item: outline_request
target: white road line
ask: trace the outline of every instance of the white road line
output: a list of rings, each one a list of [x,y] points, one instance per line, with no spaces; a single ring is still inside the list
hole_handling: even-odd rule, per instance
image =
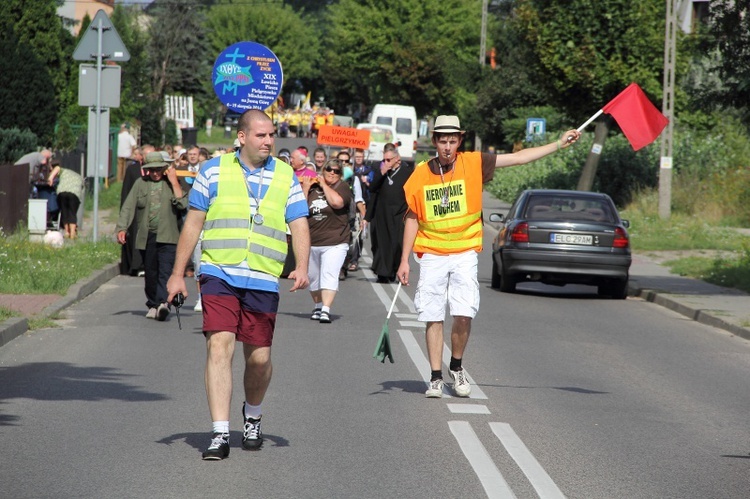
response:
[[[423,322],[415,321],[399,321],[401,327],[408,327],[413,328],[424,329],[424,324]]]
[[[418,316],[417,314],[409,313],[398,313],[396,314],[395,314],[397,318],[402,319],[411,319],[416,320]],[[420,324],[422,324],[423,325],[424,324],[420,322]]]
[[[565,498],[565,496],[542,467],[533,455],[513,430],[509,424],[497,422],[489,423],[492,430],[529,480],[533,487],[539,495],[540,499]]]
[[[394,296],[396,291],[395,288],[389,289],[374,282],[371,283],[371,284],[376,294],[384,306],[386,311],[389,309]],[[394,313],[399,311],[398,303],[394,307]]]
[[[415,314],[416,314],[416,309],[412,300],[407,292],[404,292],[400,293],[400,299],[409,311],[410,313]],[[407,291],[404,289],[402,289],[402,291]],[[422,327],[424,327],[424,325],[422,322]]]
[[[515,498],[515,495],[502,475],[492,460],[486,449],[479,440],[476,434],[468,422],[464,421],[449,421],[448,424],[462,451],[466,457],[483,486],[488,498],[495,499]]]
[[[447,406],[449,410],[453,413],[462,414],[484,414],[488,415],[492,413],[490,411],[485,405],[479,404],[462,404],[448,403]]]
[[[410,357],[417,368],[418,372],[421,374],[426,386],[429,384],[430,372],[430,367],[427,359],[410,330],[398,329],[399,335]],[[447,398],[451,398],[450,394],[448,394],[446,389],[444,386],[443,393],[443,397]]]

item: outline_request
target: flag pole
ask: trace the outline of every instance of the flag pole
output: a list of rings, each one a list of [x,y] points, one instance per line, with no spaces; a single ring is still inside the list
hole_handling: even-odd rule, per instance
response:
[[[600,109],[599,111],[592,116],[583,124],[577,129],[578,132],[582,132],[587,126],[603,113],[603,109]]]

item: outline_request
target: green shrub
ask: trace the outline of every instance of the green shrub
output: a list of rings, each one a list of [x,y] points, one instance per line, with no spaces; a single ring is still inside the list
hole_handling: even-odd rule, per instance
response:
[[[672,211],[688,215],[700,215],[704,221],[726,225],[750,226],[750,137],[746,129],[734,118],[727,117],[723,120],[714,120],[715,125],[709,132],[676,126],[673,139]],[[597,168],[592,190],[609,194],[620,208],[633,201],[633,192],[653,188],[658,184],[659,162],[661,144],[659,140],[635,153],[621,132],[607,137]],[[550,155],[529,165],[499,170],[487,189],[501,199],[511,201],[525,188],[551,188],[576,189],[581,172],[593,141],[593,133],[587,132],[576,145],[559,153]],[[550,133],[544,142],[553,140],[559,135]]]
[[[558,189],[576,189],[585,162],[593,143],[593,133],[586,133],[576,145],[536,161],[528,165],[509,168],[497,171],[494,179],[486,188],[500,199],[511,201],[525,189],[537,188]],[[592,190],[606,193],[611,196],[618,206],[624,206],[630,201],[634,190],[651,187],[657,183],[658,151],[657,146],[653,145],[635,152],[623,136],[614,135],[608,138],[604,145],[598,166]],[[551,133],[542,143],[550,142],[560,135]]]
[[[37,150],[38,139],[36,135],[28,129],[22,130],[15,127],[7,129],[0,129],[0,163],[13,163],[25,154]]]

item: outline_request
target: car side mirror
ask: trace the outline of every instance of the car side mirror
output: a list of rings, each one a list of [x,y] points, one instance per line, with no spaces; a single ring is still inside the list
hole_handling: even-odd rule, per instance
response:
[[[505,219],[504,215],[499,213],[490,213],[489,217],[489,221],[491,222],[498,223],[502,223],[506,220]]]
[[[629,220],[621,220],[622,223],[625,228],[630,228],[630,224]]]

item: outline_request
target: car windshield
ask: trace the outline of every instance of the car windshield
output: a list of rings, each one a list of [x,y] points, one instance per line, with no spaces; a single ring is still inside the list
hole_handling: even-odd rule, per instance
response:
[[[615,222],[614,214],[606,200],[602,199],[568,196],[532,196],[527,203],[522,217],[531,220],[555,220],[578,221],[590,221],[611,223]]]

